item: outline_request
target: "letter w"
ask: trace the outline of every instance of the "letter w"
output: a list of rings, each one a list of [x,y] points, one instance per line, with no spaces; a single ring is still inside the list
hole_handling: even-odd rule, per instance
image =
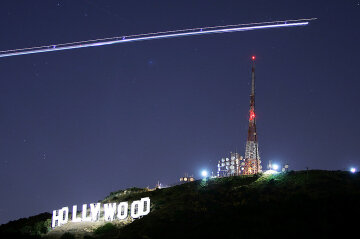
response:
[[[104,220],[107,221],[112,221],[114,220],[114,216],[116,212],[116,203],[110,203],[108,204],[104,204]]]

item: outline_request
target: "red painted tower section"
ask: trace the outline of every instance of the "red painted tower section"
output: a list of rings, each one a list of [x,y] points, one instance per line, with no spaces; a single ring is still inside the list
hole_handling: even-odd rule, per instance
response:
[[[243,173],[246,174],[256,174],[260,172],[262,168],[258,148],[258,144],[256,128],[256,124],[255,101],[255,56],[252,56],[252,62],[251,85],[250,103],[249,118],[249,124],[247,140],[246,144],[245,159],[245,165]]]

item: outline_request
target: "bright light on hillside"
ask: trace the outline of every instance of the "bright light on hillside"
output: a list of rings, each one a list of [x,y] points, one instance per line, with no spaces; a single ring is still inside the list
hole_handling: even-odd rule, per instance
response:
[[[208,176],[208,172],[205,170],[204,169],[201,173],[202,177],[207,177]]]
[[[356,172],[356,168],[351,168],[350,171],[351,173],[355,173]]]
[[[275,164],[273,164],[272,167],[273,170],[278,170],[279,169],[279,165]]]
[[[268,170],[263,173],[266,175],[277,174],[280,173],[274,170]]]

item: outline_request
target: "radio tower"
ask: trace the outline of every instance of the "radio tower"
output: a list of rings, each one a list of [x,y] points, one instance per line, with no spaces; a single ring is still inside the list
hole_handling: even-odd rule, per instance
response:
[[[245,167],[243,173],[246,174],[256,174],[260,172],[262,168],[258,148],[258,144],[256,128],[256,124],[255,103],[255,56],[252,56],[252,60],[251,89],[250,101],[249,120],[249,124],[245,155]]]

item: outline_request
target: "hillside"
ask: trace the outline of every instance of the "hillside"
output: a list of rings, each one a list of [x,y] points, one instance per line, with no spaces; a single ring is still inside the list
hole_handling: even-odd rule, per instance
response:
[[[360,213],[360,173],[352,174],[340,171],[300,171],[268,176],[243,176],[213,179],[201,180],[168,188],[151,191],[135,188],[125,191],[112,192],[103,202],[114,202],[138,200],[143,197],[151,197],[151,213],[128,224],[97,224],[92,231],[72,230],[71,234],[55,233],[56,229],[48,232],[51,214],[42,214],[26,219],[22,219],[0,226],[0,238],[8,238],[12,235],[26,235],[33,238],[44,236],[48,238],[60,237],[65,238],[116,238],[124,239],[129,238],[242,238],[287,237],[291,238],[306,237],[328,238],[337,233],[344,235],[356,231],[357,220],[351,218]]]

